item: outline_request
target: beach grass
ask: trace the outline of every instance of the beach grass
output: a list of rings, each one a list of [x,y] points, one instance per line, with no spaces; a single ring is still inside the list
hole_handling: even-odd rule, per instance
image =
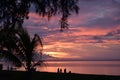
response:
[[[1,70],[0,73],[0,80],[120,80],[120,76],[105,75],[97,75],[87,74],[83,74],[69,73],[59,73],[45,72],[33,72],[19,71],[9,71]]]

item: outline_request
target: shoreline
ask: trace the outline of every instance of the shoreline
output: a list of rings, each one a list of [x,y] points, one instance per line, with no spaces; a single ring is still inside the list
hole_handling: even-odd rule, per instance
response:
[[[29,73],[25,71],[13,71],[1,70],[0,73],[0,80],[26,80],[24,79],[28,80],[26,79],[31,80],[120,80],[120,76],[118,74],[117,76],[113,75],[102,75],[88,74],[84,74],[70,73],[62,73],[48,72],[41,72],[35,71],[37,72],[31,72]]]

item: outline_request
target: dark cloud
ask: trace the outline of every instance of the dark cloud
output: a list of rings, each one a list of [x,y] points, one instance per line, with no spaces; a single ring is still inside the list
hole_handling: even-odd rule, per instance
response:
[[[120,0],[114,0],[112,1],[118,4],[120,4]]]
[[[118,36],[116,35],[120,36],[120,29],[118,29],[118,30],[107,33],[105,36]]]
[[[79,26],[92,27],[99,27],[103,28],[108,27],[108,28],[113,27],[118,27],[116,26],[120,25],[120,19],[116,20],[112,20],[114,19],[109,17],[104,18],[106,17],[102,18],[98,18],[87,22]]]

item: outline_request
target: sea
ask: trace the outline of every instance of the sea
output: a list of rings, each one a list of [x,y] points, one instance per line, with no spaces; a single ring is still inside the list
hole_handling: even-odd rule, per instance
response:
[[[91,74],[106,75],[115,75],[120,76],[120,61],[45,61],[43,65],[44,66],[38,67],[36,69],[37,71],[46,72],[56,72],[61,69],[62,71],[63,74],[65,69],[67,73],[71,72],[72,73],[87,74]],[[22,67],[18,69],[16,70],[24,70],[24,68]]]
[[[66,72],[76,73],[83,74],[91,74],[106,75],[119,75],[120,77],[120,61],[47,61],[46,63],[45,61],[45,66],[37,68],[38,71],[53,72],[57,72],[58,70],[58,68],[63,70],[61,71],[64,73],[65,68],[66,70]]]

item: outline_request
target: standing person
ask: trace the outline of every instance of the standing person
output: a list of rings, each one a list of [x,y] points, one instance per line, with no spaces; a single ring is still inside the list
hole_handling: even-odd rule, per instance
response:
[[[60,73],[62,73],[62,69],[60,69]]]
[[[64,73],[66,73],[66,67],[64,70]]]
[[[9,66],[7,66],[7,70],[9,70]]]
[[[59,67],[57,70],[57,73],[60,73]]]

